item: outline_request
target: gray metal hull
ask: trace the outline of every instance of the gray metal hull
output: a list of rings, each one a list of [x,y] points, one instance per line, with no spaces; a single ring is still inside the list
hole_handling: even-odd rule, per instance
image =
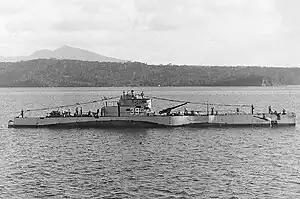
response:
[[[123,117],[48,117],[27,117],[23,118],[17,117],[12,121],[9,122],[8,127],[20,128],[23,127],[58,127],[60,128],[65,127],[96,128],[121,128],[125,127],[132,128],[166,127],[185,126],[201,127],[214,126],[220,127],[225,126],[292,126],[296,124],[296,117],[294,113],[287,113],[289,114],[279,116],[272,114],[236,114],[189,116],[145,116]]]

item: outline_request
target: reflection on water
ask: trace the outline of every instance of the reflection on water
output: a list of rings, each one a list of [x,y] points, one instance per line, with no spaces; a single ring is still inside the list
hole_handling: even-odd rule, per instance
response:
[[[296,198],[300,197],[299,162],[299,127],[267,128],[196,128],[182,127],[178,128],[120,129],[9,129],[3,125],[0,134],[0,190],[2,198],[32,198],[36,197],[55,198],[209,198]],[[299,104],[296,99],[300,97],[300,88],[296,87],[278,88],[248,88],[244,87],[232,88],[148,88],[140,89],[154,96],[200,101],[209,99],[214,102],[246,103],[255,104],[257,108],[266,109],[270,103],[276,109],[284,107],[288,110],[293,109],[299,115]],[[3,109],[1,116],[1,125],[6,123],[12,116],[7,114],[25,107],[39,107],[74,103],[72,102],[98,99],[101,95],[110,96],[118,95],[123,88],[110,89],[106,88],[38,89],[0,89],[1,101]],[[158,108],[167,106],[162,102],[155,102]],[[86,108],[96,108],[96,104]]]

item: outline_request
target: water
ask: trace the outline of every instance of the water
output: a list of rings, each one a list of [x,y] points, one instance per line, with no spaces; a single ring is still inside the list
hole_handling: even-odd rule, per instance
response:
[[[107,97],[119,95],[124,88],[2,88],[0,92],[1,101],[0,158],[0,198],[300,198],[300,180],[299,175],[300,147],[299,118],[296,127],[268,128],[198,128],[131,129],[7,129],[7,121],[23,108],[30,109],[99,99],[102,95]],[[141,88],[135,89],[148,95],[194,101],[208,101],[218,103],[231,103],[254,104],[257,111],[263,110],[267,112],[267,106],[271,105],[280,112],[282,107],[300,114],[300,87],[295,86],[273,88],[265,87],[243,87]],[[157,110],[175,104],[171,103],[154,101]],[[98,106],[94,104],[86,106],[83,110],[94,109]],[[197,109],[205,110],[204,106]],[[38,113],[29,113],[33,115]]]

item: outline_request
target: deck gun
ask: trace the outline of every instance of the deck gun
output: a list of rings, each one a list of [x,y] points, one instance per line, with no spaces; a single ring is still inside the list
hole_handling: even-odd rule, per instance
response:
[[[186,102],[182,104],[181,104],[171,107],[164,109],[160,111],[159,110],[159,114],[162,114],[167,113],[165,114],[170,115],[171,110],[172,110],[185,105],[189,103],[190,102]]]

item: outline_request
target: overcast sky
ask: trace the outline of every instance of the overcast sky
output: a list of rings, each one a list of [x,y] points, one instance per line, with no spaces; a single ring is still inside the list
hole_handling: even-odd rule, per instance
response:
[[[127,60],[135,60],[150,63],[162,63],[212,65],[233,65],[300,66],[300,0],[294,0],[157,0],[0,0],[0,55],[8,56],[15,55],[28,55],[39,49],[54,49],[64,45],[68,45],[85,49],[104,55]]]

